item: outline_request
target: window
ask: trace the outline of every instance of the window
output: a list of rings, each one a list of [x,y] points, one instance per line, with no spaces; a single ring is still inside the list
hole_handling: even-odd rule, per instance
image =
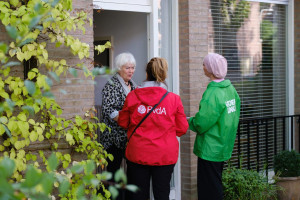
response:
[[[222,0],[211,0],[210,4],[211,18],[211,28],[209,32],[209,51],[222,54],[228,60],[228,73],[226,78],[230,79],[233,84],[236,88],[241,98],[241,119],[253,119],[263,117],[269,117],[286,115],[287,111],[287,101],[286,97],[287,91],[286,76],[287,72],[286,37],[286,5],[280,4],[232,0],[228,1]],[[266,144],[267,136],[264,130],[260,130],[260,139],[259,146],[252,142],[250,146],[250,153],[255,161],[256,150],[260,149],[261,158],[265,158],[272,162],[274,151],[273,138],[269,135],[268,140],[270,147],[267,154],[263,149]],[[247,152],[248,142],[243,137],[246,131],[247,127],[241,127],[241,134],[242,154]],[[251,140],[256,142],[257,130],[251,130]],[[276,138],[279,139],[278,145],[282,145],[283,138]],[[233,156],[233,160],[237,157],[237,153],[234,149]],[[260,169],[262,169],[265,162],[266,161],[262,160]],[[255,166],[257,162],[251,161],[251,166]],[[284,128],[277,126],[277,130]],[[270,127],[269,134],[273,131]]]

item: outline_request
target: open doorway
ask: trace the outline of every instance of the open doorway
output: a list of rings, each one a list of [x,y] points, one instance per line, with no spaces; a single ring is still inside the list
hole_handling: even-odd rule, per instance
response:
[[[145,67],[147,63],[148,59],[147,20],[147,13],[135,12],[116,11],[106,10],[94,10],[94,38],[95,44],[102,43],[109,39],[113,47],[100,55],[94,54],[95,64],[104,64],[112,68],[114,65],[114,58],[119,54],[123,52],[128,52],[132,53],[136,60],[136,70],[134,74],[133,79],[138,85],[142,83],[146,78],[145,71]],[[102,98],[101,97],[101,92],[103,87],[107,80],[107,77],[99,77],[94,78],[97,83],[95,87],[95,105],[101,105]]]

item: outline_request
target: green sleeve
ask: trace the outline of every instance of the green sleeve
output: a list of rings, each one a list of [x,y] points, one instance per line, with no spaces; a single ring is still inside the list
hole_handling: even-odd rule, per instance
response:
[[[218,120],[219,116],[220,118],[220,113],[217,108],[216,105],[214,107],[213,104],[207,100],[202,100],[200,104],[200,106],[199,110],[196,114],[195,117],[191,117],[189,121],[190,129],[193,131],[199,133],[197,134],[202,134],[209,130],[213,125],[215,125]]]
[[[195,127],[193,124],[194,117],[191,117],[188,122],[189,124],[189,129],[195,132],[197,132],[196,128]]]

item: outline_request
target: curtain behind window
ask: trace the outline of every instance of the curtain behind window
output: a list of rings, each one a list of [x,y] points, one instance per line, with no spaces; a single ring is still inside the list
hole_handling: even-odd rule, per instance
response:
[[[211,22],[209,30],[209,51],[218,53],[224,56],[228,62],[228,74],[226,79],[230,79],[240,96],[241,100],[241,119],[251,119],[286,115],[287,111],[287,86],[286,73],[287,69],[286,52],[286,5],[269,3],[232,0],[211,0],[210,3]],[[241,127],[241,154],[247,154],[249,149],[251,157],[250,165],[253,169],[260,165],[261,170],[267,159],[271,164],[274,154],[274,149],[279,147],[285,140],[279,137],[276,148],[273,144],[274,140],[273,136],[274,127],[271,123],[267,135],[265,130],[250,130],[250,143],[246,140],[246,136],[247,127]],[[233,153],[232,163],[236,164],[237,153],[236,148]],[[284,128],[281,125],[276,127],[278,132]],[[260,132],[259,143],[254,142],[258,136]],[[243,165],[248,165],[247,161],[243,161]],[[258,148],[260,157],[256,156]],[[260,163],[255,162],[260,159]],[[268,141],[268,146],[265,141]]]
[[[286,17],[286,9],[284,5],[278,5],[265,3],[238,1],[211,0],[211,7],[212,23],[213,27],[209,35],[211,39],[210,51],[222,54],[228,61],[228,74],[226,78],[230,79],[236,88],[241,98],[242,103],[241,114],[241,119],[285,115],[287,110],[286,91]],[[233,4],[225,2],[237,2],[235,9]]]

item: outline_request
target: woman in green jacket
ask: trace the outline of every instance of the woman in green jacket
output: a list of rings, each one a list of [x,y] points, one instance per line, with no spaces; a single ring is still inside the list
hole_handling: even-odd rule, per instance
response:
[[[203,67],[205,74],[211,81],[208,85],[206,90],[203,95],[199,106],[199,110],[194,117],[189,118],[189,125],[191,130],[197,133],[194,145],[194,154],[198,156],[197,178],[198,198],[200,200],[219,200],[223,199],[222,179],[222,174],[224,161],[230,159],[234,144],[239,121],[240,111],[240,99],[234,87],[229,80],[224,79],[227,73],[227,60],[221,55],[214,53],[210,53],[204,58]]]

